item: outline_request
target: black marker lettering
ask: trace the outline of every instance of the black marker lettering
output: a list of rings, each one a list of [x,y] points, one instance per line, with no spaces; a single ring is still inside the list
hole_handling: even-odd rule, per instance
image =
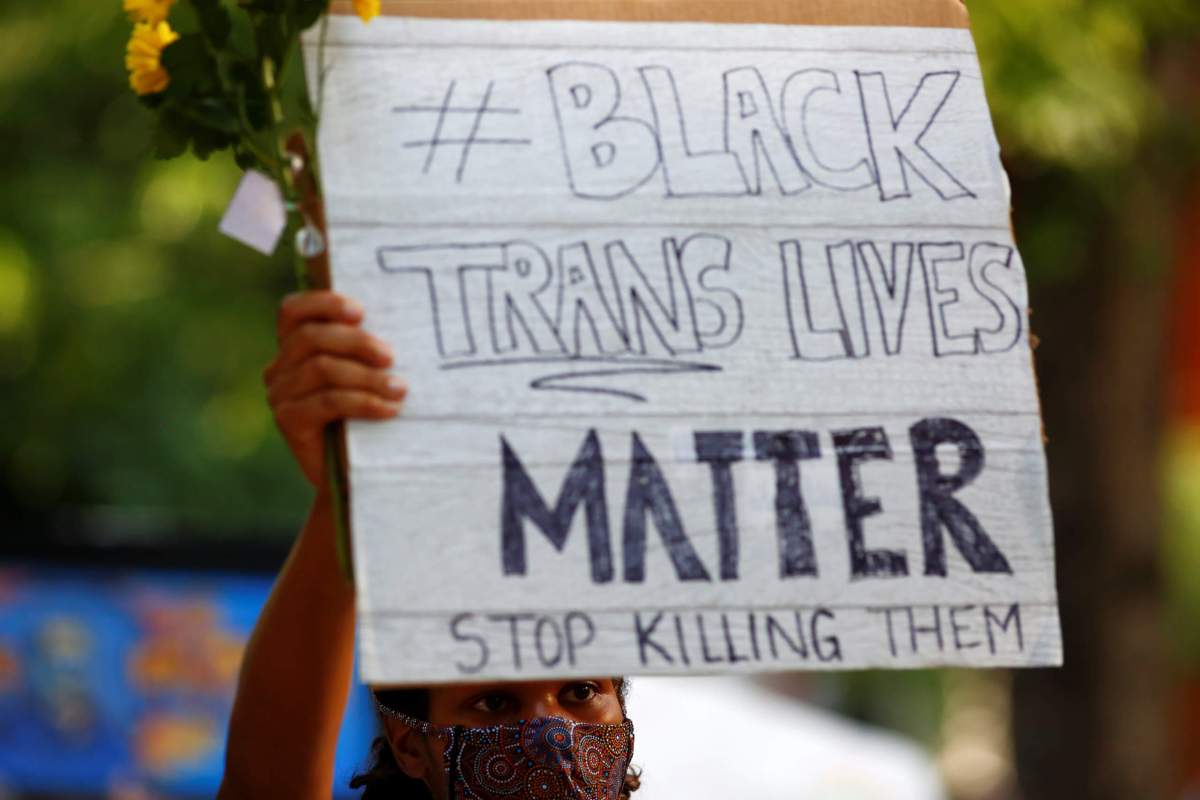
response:
[[[717,525],[721,580],[736,580],[738,576],[738,564],[739,550],[735,492],[730,464],[742,460],[743,436],[740,431],[694,432],[694,444],[697,460],[709,464],[713,489],[714,514]]]
[[[624,558],[624,577],[627,582],[643,582],[645,577],[646,521],[647,513],[651,516],[662,538],[680,581],[711,581],[710,577],[684,532],[681,519],[667,483],[657,463],[635,431],[632,436],[632,449],[630,473],[626,497],[623,540]]]
[[[776,641],[776,636],[782,639],[792,651],[804,660],[808,660],[808,650],[804,635],[800,613],[797,610],[794,614],[795,632],[795,641],[790,637],[782,624],[775,619],[774,615],[767,613],[766,618],[766,629],[769,646],[773,658],[777,660],[779,656]]]
[[[554,667],[560,662],[563,656],[564,648],[563,636],[556,622],[550,617],[539,617],[534,629],[534,639],[539,660],[543,667]],[[544,627],[548,627],[553,634],[554,644],[553,657],[548,657],[544,648]]]
[[[958,82],[960,75],[957,71],[930,72],[922,77],[912,95],[897,116],[883,72],[856,72],[861,100],[862,116],[868,132],[868,140],[881,200],[888,201],[911,196],[910,171],[935,190],[943,200],[976,196],[924,147],[922,140],[934,123]]]
[[[882,507],[878,498],[864,496],[858,465],[861,461],[892,458],[892,452],[883,428],[874,427],[835,432],[833,436],[837,457],[850,558],[851,579],[871,577],[894,577],[908,574],[906,555],[901,551],[866,548],[862,519],[880,512]]]
[[[685,665],[690,665],[691,662],[688,653],[681,618],[679,614],[674,614],[673,618],[679,650],[681,662]]]
[[[564,626],[569,666],[576,666],[576,655],[578,650],[588,645],[593,641],[595,634],[594,624],[588,615],[579,611],[572,611],[567,613],[564,619]],[[581,640],[576,638],[573,626],[577,622],[581,622],[586,628],[585,638]]]
[[[567,177],[572,191],[579,197],[593,199],[614,199],[630,193],[649,180],[659,166],[659,152],[657,138],[653,128],[642,120],[617,115],[621,99],[621,88],[616,73],[607,66],[593,63],[572,62],[557,65],[547,70],[547,74]]]
[[[890,607],[873,607],[866,609],[869,614],[882,614],[885,616],[888,638],[890,654],[895,658],[898,654],[898,649],[893,624],[892,613],[901,609]]]
[[[825,663],[842,661],[842,651],[839,637],[834,634],[821,635],[820,629],[822,620],[828,620],[832,624],[835,620],[835,615],[830,609],[819,607],[810,614],[810,635],[816,655],[821,662]]]
[[[507,622],[509,626],[510,636],[513,655],[513,666],[518,671],[522,669],[521,651],[519,633],[519,622],[535,619],[532,613],[510,613],[508,614],[496,614],[488,615],[487,620],[494,622]]]
[[[994,614],[990,606],[984,606],[984,615],[990,653],[996,655],[997,649],[995,635],[993,631],[994,622],[1001,632],[1007,634],[1010,625],[1014,625],[1018,652],[1024,652],[1023,631],[1019,604],[1013,604],[1008,608],[1006,616],[1002,620]]]
[[[675,663],[673,659],[667,650],[651,638],[656,627],[663,617],[663,612],[656,612],[652,621],[648,626],[644,626],[641,617],[641,612],[635,612],[634,616],[635,634],[637,641],[640,661],[643,666],[648,665],[647,648],[652,648],[668,663]]]
[[[455,665],[461,674],[473,674],[479,672],[489,661],[489,649],[485,638],[477,634],[463,633],[459,630],[462,624],[473,619],[475,615],[471,613],[462,613],[453,617],[450,623],[450,631],[453,638],[457,641],[465,642],[469,641],[474,643],[479,649],[479,657],[477,662],[473,664],[458,662]]]
[[[968,625],[960,624],[958,620],[958,614],[974,612],[977,606],[973,605],[963,605],[961,606],[953,606],[949,609],[950,623],[954,645],[957,651],[973,649],[980,646],[981,642],[977,641],[963,641],[962,634],[971,630]]]
[[[757,460],[769,460],[774,463],[776,475],[775,506],[781,577],[816,576],[818,572],[809,517],[801,492],[798,461],[820,458],[820,450],[816,434],[808,431],[755,431],[753,437]]]
[[[949,532],[951,540],[975,573],[1012,573],[1007,560],[987,534],[973,513],[952,495],[979,477],[984,465],[984,450],[978,436],[965,424],[950,418],[927,418],[910,427],[910,440],[915,458],[920,505],[922,536],[925,555],[925,574],[946,577],[947,571],[942,528]],[[949,443],[957,448],[959,459],[958,471],[950,475],[942,474],[936,452],[937,445]]]
[[[503,474],[503,493],[501,513],[501,549],[503,573],[507,575],[525,575],[526,571],[524,520],[529,519],[544,533],[556,550],[562,552],[576,510],[582,503],[586,516],[592,579],[596,583],[611,581],[613,569],[605,493],[603,460],[596,431],[590,430],[564,480],[552,512],[507,440],[501,435]]]
[[[731,664],[735,664],[749,660],[746,656],[737,651],[730,628],[727,613],[721,612],[721,624],[727,650],[728,662]]]
[[[702,657],[705,663],[723,663],[719,655],[715,656],[710,652],[706,634],[704,619],[702,614],[696,614],[696,621],[701,645]]]

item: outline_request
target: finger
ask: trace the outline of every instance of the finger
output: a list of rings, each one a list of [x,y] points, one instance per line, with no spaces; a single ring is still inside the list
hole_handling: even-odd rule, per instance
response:
[[[347,324],[308,322],[299,326],[281,342],[279,355],[272,366],[273,375],[294,368],[307,359],[319,354],[325,354],[355,359],[376,367],[386,367],[392,363],[392,352],[385,343],[356,326]]]
[[[330,389],[356,389],[374,393],[386,399],[396,401],[402,399],[407,391],[407,384],[400,378],[389,375],[385,370],[368,366],[358,361],[321,353],[303,361],[294,369],[278,374],[268,385],[268,399],[272,406],[296,400],[321,390]]]
[[[348,389],[336,389],[314,393],[300,399],[276,405],[276,418],[282,430],[287,434],[300,432],[306,429],[319,430],[329,423],[341,419],[384,419],[392,417],[399,413],[400,403],[386,401],[374,393]]]
[[[281,342],[298,327],[303,324],[316,321],[357,323],[361,321],[363,314],[363,307],[356,302],[338,293],[328,290],[312,290],[290,294],[284,298],[280,305],[277,318],[277,338]]]

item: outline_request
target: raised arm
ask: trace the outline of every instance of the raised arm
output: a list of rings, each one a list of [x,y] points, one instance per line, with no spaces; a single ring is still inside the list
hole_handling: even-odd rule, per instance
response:
[[[331,795],[336,744],[352,675],[354,628],[353,589],[340,574],[335,554],[335,533],[331,504],[325,482],[322,431],[328,423],[342,418],[383,419],[396,415],[406,390],[386,372],[392,358],[385,345],[360,328],[361,307],[333,292],[315,291],[292,295],[281,304],[278,325],[279,353],[263,374],[269,401],[278,425],[300,467],[317,492],[311,510],[264,607],[245,651],[230,725],[221,800],[277,798],[327,800]]]

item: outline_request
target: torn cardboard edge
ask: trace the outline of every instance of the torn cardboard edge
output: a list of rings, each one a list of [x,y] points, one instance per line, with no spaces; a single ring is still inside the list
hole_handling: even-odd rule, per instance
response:
[[[946,29],[940,31],[929,29],[921,30],[895,31],[899,34],[904,34],[908,36],[933,38],[939,35],[961,35],[960,30],[965,30],[965,26],[946,26]],[[341,22],[346,29],[352,28],[356,31],[367,31],[367,28],[359,28],[358,20],[352,18],[348,19],[343,18]],[[852,30],[850,31],[835,31],[838,35],[850,38],[860,44],[860,35]],[[522,19],[509,16],[503,16],[503,14],[495,14],[493,13],[489,15],[492,19],[503,20],[506,22],[517,22]],[[701,22],[699,23],[713,22],[709,19],[698,18],[694,13],[685,18],[676,22]],[[743,29],[737,32],[743,35],[755,35],[757,30],[752,28],[750,29]],[[769,23],[776,22],[772,19],[757,18],[751,22]],[[395,4],[389,4],[389,10],[394,10],[394,8],[407,6],[401,2],[395,2]],[[586,28],[586,22],[595,22],[595,20],[581,20],[580,28]],[[458,44],[457,35],[455,34],[448,38],[456,44]],[[552,28],[564,29],[564,24],[557,25],[546,25]],[[419,14],[413,14],[408,11],[401,11],[400,13],[410,16],[419,16]],[[1050,658],[1058,658],[1058,661],[1061,661],[1061,654],[1047,656]],[[564,20],[566,29],[570,29],[571,25],[568,20]],[[546,18],[545,14],[539,14],[534,18]],[[620,19],[615,22],[629,22],[629,19]],[[474,4],[476,8],[488,5],[486,4]],[[551,43],[558,47],[559,42],[553,40]],[[385,22],[394,23],[394,20],[385,20]],[[635,20],[635,22],[646,22],[646,20]],[[599,25],[598,28],[605,28],[605,25]],[[767,28],[757,29],[758,30],[771,30]],[[503,4],[507,6],[511,6],[515,4]],[[420,26],[422,23],[412,23]],[[362,560],[367,561],[372,560],[368,558]],[[873,19],[871,25],[874,25],[875,21]],[[364,525],[364,529],[368,528],[368,525]],[[724,615],[722,615],[722,622],[724,622]],[[890,625],[890,616],[887,617]],[[445,24],[449,26],[453,26],[449,23]],[[521,25],[517,25],[517,28],[521,28]],[[1053,625],[1057,625],[1056,619]],[[408,6],[414,5],[409,2]],[[371,34],[367,34],[364,36],[371,36]],[[671,26],[664,26],[665,29]],[[733,660],[732,654],[730,659]],[[912,28],[911,24],[908,28]],[[865,33],[870,31],[862,31]],[[844,23],[844,20],[839,21]],[[402,25],[408,23],[401,23]],[[890,627],[887,629],[890,631]]]
[[[384,15],[454,19],[635,21],[650,22],[708,22],[715,23],[969,28],[969,13],[961,0],[914,0],[908,3],[889,0],[808,0],[804,2],[787,2],[781,0],[398,0],[381,0]],[[354,14],[352,0],[332,0],[331,13]]]

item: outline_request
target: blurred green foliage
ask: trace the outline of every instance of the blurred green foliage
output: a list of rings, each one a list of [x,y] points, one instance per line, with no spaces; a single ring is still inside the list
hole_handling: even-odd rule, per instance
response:
[[[66,507],[118,506],[158,511],[167,525],[181,522],[216,531],[232,527],[287,528],[302,516],[306,489],[275,431],[263,398],[260,370],[273,355],[274,304],[292,283],[290,262],[282,256],[268,260],[217,234],[216,223],[236,184],[238,172],[228,157],[155,161],[149,157],[153,120],[127,86],[122,57],[130,26],[116,1],[68,0],[51,4],[25,0],[7,3],[0,25],[0,177],[0,411],[0,480],[7,505],[33,511]]]
[[[227,152],[202,163],[189,156],[171,161],[152,160],[153,119],[127,87],[122,57],[129,28],[116,0],[7,0],[0,22],[0,334],[0,494],[4,506],[36,513],[65,508],[123,508],[122,521],[150,513],[152,533],[183,523],[215,535],[245,529],[288,536],[303,515],[309,492],[275,430],[265,401],[259,372],[274,353],[274,305],[293,283],[287,254],[267,259],[216,233],[217,222],[239,174]],[[1031,282],[1053,283],[1092,269],[1127,269],[1157,281],[1166,276],[1179,206],[1200,191],[1200,3],[1195,0],[970,0],[970,10],[996,126],[1014,187],[1016,229]],[[1172,630],[1182,656],[1200,660],[1200,460],[1200,434],[1178,439],[1167,458],[1167,566],[1173,601]],[[822,678],[820,694],[853,715],[936,741],[945,703],[943,676],[929,671]]]
[[[1064,283],[1090,271],[1119,270],[1134,280],[1172,282],[1185,209],[1200,201],[1200,3],[1188,0],[968,0],[990,103],[1015,194],[1014,225],[1031,284]],[[1187,427],[1168,426],[1163,473],[1163,564],[1167,590],[1169,638],[1179,660],[1200,665],[1200,496],[1200,436]],[[1144,323],[1167,335],[1167,319],[1145,319]]]
[[[152,118],[128,89],[122,61],[129,25],[115,0],[8,0],[0,25],[0,300],[0,488],[8,507],[35,511],[67,507],[145,508],[208,529],[285,530],[300,519],[308,492],[276,433],[263,398],[259,371],[273,354],[274,304],[292,285],[286,256],[265,259],[216,233],[216,222],[235,185],[238,171],[225,153],[203,163],[188,157],[166,162],[151,159]],[[1200,5],[1193,0],[989,0],[969,3],[997,127],[1018,196],[1017,229],[1032,280],[1053,281],[1094,266],[1077,243],[1108,230],[1121,257],[1109,261],[1156,277],[1167,263],[1175,208],[1195,182],[1200,140],[1196,74]]]
[[[1016,199],[1013,221],[1031,281],[1064,281],[1086,269],[1115,268],[1137,271],[1154,280],[1171,266],[1171,246],[1181,201],[1194,190],[1200,155],[1200,98],[1196,78],[1200,62],[1200,4],[1192,0],[967,0],[988,96]],[[1101,231],[1108,258],[1098,261],[1088,243],[1095,243]]]
[[[1181,36],[1185,43],[1196,32],[1200,11],[1192,0],[993,0],[968,3],[994,117],[1005,141],[1007,154],[1083,172],[1132,166],[1148,137],[1153,137],[1172,112],[1148,70],[1152,47],[1163,47],[1166,39]]]

